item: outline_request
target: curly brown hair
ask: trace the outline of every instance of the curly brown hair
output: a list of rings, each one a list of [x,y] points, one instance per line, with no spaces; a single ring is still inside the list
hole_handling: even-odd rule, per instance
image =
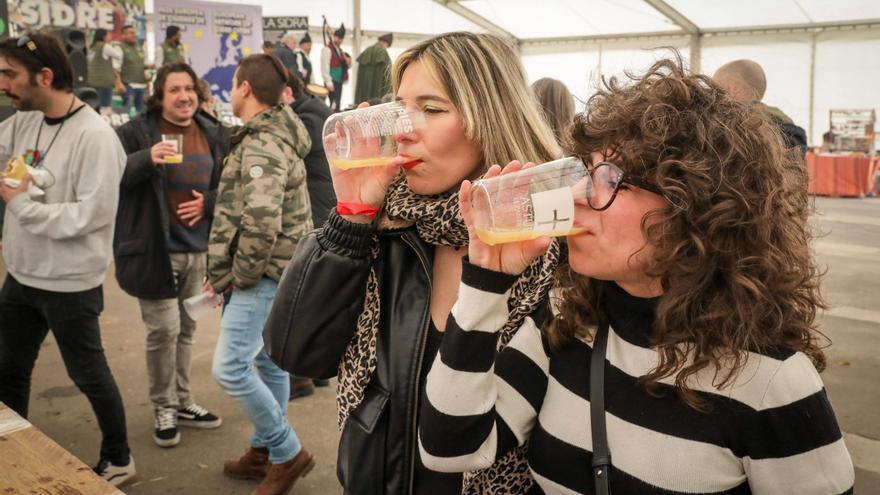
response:
[[[577,116],[567,135],[567,150],[589,163],[591,151],[614,155],[612,160],[624,170],[647,178],[660,188],[669,206],[647,213],[640,223],[646,240],[655,250],[646,272],[660,278],[663,291],[658,303],[651,340],[659,354],[658,366],[640,380],[650,393],[658,393],[658,381],[674,375],[677,393],[689,405],[701,411],[709,407],[688,385],[690,377],[713,365],[718,388],[733,384],[751,352],[766,352],[778,348],[804,352],[821,372],[826,361],[821,348],[824,338],[815,325],[816,311],[826,306],[818,288],[820,275],[811,253],[812,232],[807,221],[811,209],[806,192],[807,174],[797,150],[786,149],[780,136],[759,112],[734,100],[707,77],[686,72],[680,59],[658,61],[640,78],[628,74],[629,83],[612,78],[589,100],[586,112]],[[602,320],[600,282],[573,273],[573,285],[563,289],[559,315],[547,327],[552,346],[564,346],[578,337],[590,339],[588,328]]]

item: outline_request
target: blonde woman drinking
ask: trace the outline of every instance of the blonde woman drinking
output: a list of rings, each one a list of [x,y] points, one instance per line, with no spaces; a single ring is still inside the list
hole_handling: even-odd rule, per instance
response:
[[[455,300],[461,272],[461,259],[467,251],[468,235],[458,209],[457,191],[462,180],[479,178],[493,163],[506,163],[517,156],[541,163],[559,157],[557,144],[533,100],[517,55],[502,39],[489,35],[449,33],[425,41],[405,51],[393,65],[392,81],[395,100],[425,115],[425,129],[398,141],[400,157],[387,168],[332,170],[337,199],[347,207],[332,213],[325,227],[303,240],[281,284],[265,333],[268,352],[281,367],[295,374],[320,378],[339,377],[339,422],[343,430],[339,448],[338,475],[346,494],[433,494],[486,493],[523,493],[531,482],[518,451],[502,461],[504,466],[463,477],[425,469],[418,453],[416,435],[425,376],[442,340],[447,316]],[[551,284],[559,250],[554,246],[519,276],[514,289],[517,303],[503,329],[502,346],[525,317],[540,309]]]

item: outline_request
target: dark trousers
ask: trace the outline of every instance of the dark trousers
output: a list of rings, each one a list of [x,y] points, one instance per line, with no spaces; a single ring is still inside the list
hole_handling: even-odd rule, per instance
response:
[[[334,86],[334,90],[329,93],[329,105],[332,111],[337,112],[341,111],[341,100],[343,85],[343,81],[333,81]]]
[[[53,292],[24,286],[8,274],[0,294],[0,400],[23,417],[27,417],[32,372],[42,343],[51,329],[55,337],[68,374],[79,389],[89,399],[102,432],[101,457],[117,465],[128,465],[129,451],[123,402],[106,360],[102,346],[98,319],[103,307],[103,291],[101,286],[86,291],[69,293]]]

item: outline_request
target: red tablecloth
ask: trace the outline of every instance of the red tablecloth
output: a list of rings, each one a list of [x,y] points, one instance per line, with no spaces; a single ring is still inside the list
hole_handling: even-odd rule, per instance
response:
[[[808,193],[818,195],[856,197],[863,197],[868,194],[875,192],[874,181],[875,174],[880,167],[880,158],[867,156],[853,156],[830,154],[815,154],[811,152],[806,155],[809,177]]]

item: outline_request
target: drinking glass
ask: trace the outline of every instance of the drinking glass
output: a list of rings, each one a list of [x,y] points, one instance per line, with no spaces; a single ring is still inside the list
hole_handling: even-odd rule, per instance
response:
[[[413,133],[425,127],[425,116],[419,111],[407,110],[403,104],[396,102],[388,103],[335,114],[328,118],[323,129],[323,137],[325,153],[330,164],[342,170],[357,168],[386,166],[398,155],[398,138]]]
[[[162,134],[162,142],[166,142],[171,143],[174,147],[175,153],[164,157],[165,162],[171,164],[177,164],[182,163],[183,155],[182,156],[183,135],[179,134]]]
[[[530,240],[543,236],[565,236],[584,232],[583,228],[574,225],[575,200],[579,198],[587,199],[592,192],[592,184],[588,170],[580,158],[568,157],[547,163],[475,182],[471,191],[471,207],[475,229],[478,237],[487,244],[492,245]]]

